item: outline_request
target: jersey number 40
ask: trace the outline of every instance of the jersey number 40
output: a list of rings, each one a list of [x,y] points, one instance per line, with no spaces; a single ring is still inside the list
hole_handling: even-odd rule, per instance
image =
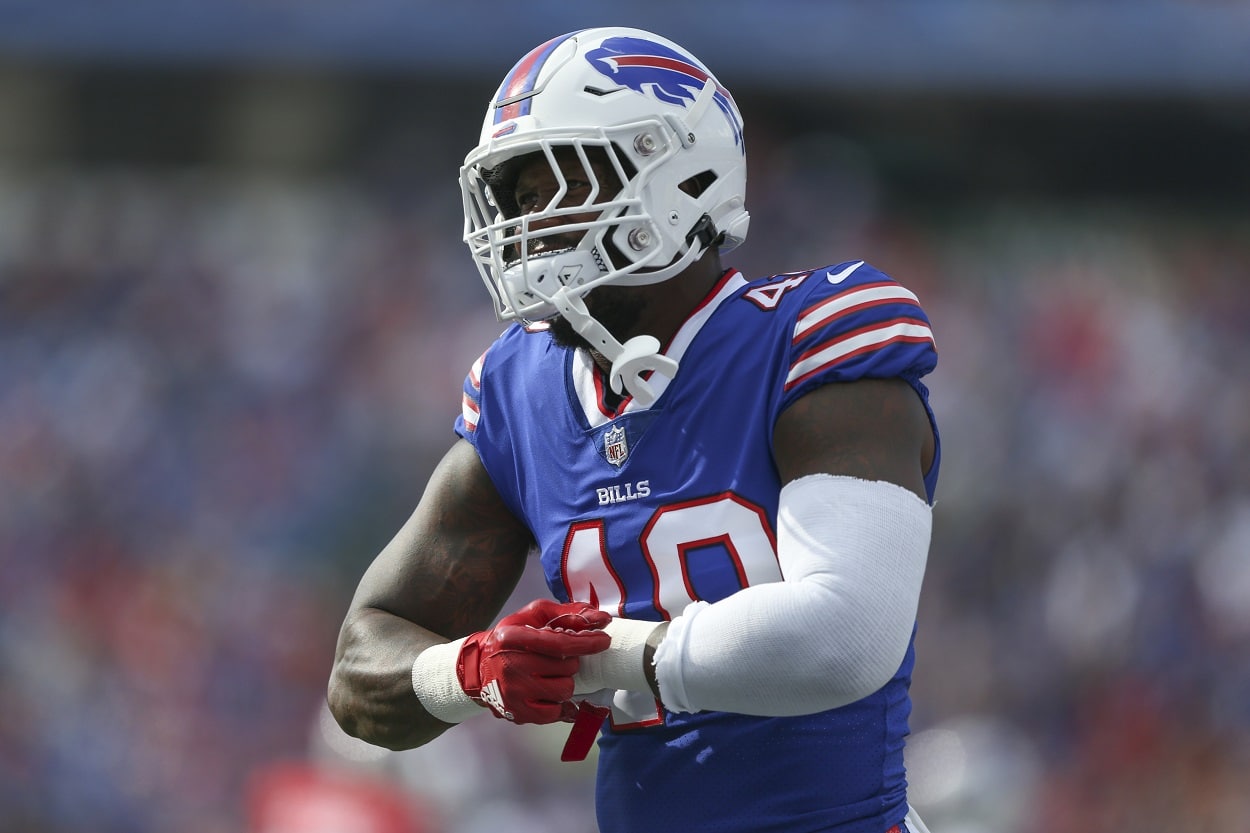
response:
[[[775,536],[763,509],[730,491],[716,495],[662,506],[652,514],[638,538],[642,558],[648,568],[651,582],[627,586],[607,549],[607,531],[604,520],[586,520],[570,525],[564,545],[561,569],[563,582],[570,598],[595,603],[599,608],[619,616],[638,609],[636,594],[651,593],[650,603],[664,620],[669,620],[689,604],[707,596],[697,590],[701,579],[729,590],[782,579],[776,556]],[[616,557],[637,557],[629,553],[620,553]]]

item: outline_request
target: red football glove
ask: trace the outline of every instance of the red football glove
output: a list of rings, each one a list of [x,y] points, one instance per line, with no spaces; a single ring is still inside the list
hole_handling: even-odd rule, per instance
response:
[[[611,619],[610,615],[582,603],[563,604],[549,600],[536,600],[501,620],[490,630],[474,633],[465,639],[458,656],[456,672],[461,686],[468,696],[490,707],[494,715],[517,723],[545,724],[573,720],[579,709],[570,701],[574,689],[573,676],[579,669],[578,657],[606,650],[612,639],[601,630]]]

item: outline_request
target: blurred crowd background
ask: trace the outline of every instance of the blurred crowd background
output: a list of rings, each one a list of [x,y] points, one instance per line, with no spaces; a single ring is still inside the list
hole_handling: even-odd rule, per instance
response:
[[[462,243],[457,171],[497,82],[529,47],[574,27],[618,23],[649,27],[691,47],[735,94],[748,126],[752,236],[730,261],[752,276],[865,258],[916,290],[934,323],[941,364],[930,380],[945,444],[934,543],[921,610],[909,767],[913,801],[935,833],[1250,832],[1250,19],[1244,2],[841,2],[554,4],[352,2],[0,0],[0,831],[7,833],[460,833],[594,830],[590,763],[559,764],[563,729],[523,729],[479,718],[420,750],[393,754],[346,738],[326,715],[323,696],[338,627],[359,574],[415,506],[433,464],[449,446],[464,372],[500,329]],[[544,594],[539,577],[527,573],[516,599]]]

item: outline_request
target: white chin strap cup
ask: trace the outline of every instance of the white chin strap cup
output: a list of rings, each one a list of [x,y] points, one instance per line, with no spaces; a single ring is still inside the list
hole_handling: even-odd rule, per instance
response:
[[[643,407],[651,405],[658,397],[651,384],[643,375],[648,372],[658,373],[672,379],[677,372],[678,362],[660,354],[661,343],[651,335],[635,336],[622,345],[604,326],[590,315],[581,297],[570,294],[567,287],[563,287],[552,296],[552,301],[564,318],[599,352],[612,363],[609,380],[612,390],[618,394],[626,392]]]
[[[643,374],[649,371],[659,373],[671,379],[675,376],[678,365],[676,361],[659,353],[661,343],[651,335],[640,335],[630,339],[621,347],[619,355],[613,361],[609,378],[609,383],[613,391],[620,394],[623,388],[644,407],[651,405],[657,397],[649,381],[643,378]]]

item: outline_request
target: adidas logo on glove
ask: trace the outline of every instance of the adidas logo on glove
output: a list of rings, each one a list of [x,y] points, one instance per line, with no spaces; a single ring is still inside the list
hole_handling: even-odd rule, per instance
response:
[[[480,694],[480,699],[498,713],[501,717],[510,721],[514,720],[514,714],[506,709],[502,696],[498,680],[491,680],[482,687]]]

